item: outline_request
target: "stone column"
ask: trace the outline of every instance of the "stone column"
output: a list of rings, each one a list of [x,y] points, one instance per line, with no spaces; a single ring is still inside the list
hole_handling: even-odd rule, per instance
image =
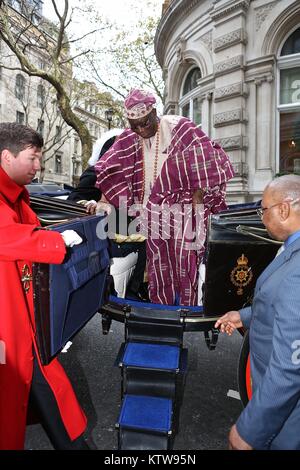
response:
[[[212,116],[211,118],[212,110],[212,92],[207,92],[200,97],[202,100],[202,104],[201,102],[202,108],[201,112],[202,116],[202,123],[201,127],[202,129],[207,135],[211,137],[212,129],[211,125],[212,121]]]
[[[274,119],[273,100],[273,74],[268,74],[268,75],[255,78],[254,82],[255,84],[256,98],[255,96],[256,104],[256,129],[255,162],[256,170],[272,170],[272,162],[274,159],[272,153],[274,150],[272,144],[272,120]]]

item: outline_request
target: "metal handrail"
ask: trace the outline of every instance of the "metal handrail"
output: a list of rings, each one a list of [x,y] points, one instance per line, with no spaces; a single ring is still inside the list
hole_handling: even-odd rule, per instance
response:
[[[236,228],[236,231],[244,235],[249,235],[255,238],[266,241],[273,244],[282,245],[283,242],[278,241],[273,239],[256,234],[250,231],[249,229],[251,229],[254,231],[267,232],[267,230],[262,228],[255,227],[251,227],[240,225],[239,224]]]

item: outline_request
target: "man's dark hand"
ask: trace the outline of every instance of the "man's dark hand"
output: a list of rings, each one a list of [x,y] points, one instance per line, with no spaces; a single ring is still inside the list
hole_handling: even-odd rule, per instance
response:
[[[236,425],[233,425],[231,429],[229,435],[229,450],[253,450],[253,449],[247,442],[242,439],[237,430]]]

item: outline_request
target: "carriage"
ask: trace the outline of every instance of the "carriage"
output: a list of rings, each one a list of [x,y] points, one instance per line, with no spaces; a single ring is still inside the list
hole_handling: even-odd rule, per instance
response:
[[[94,237],[99,221],[99,216],[87,216],[84,208],[68,201],[60,201],[51,197],[31,195],[31,203],[43,225],[52,230],[64,231],[67,227],[78,231],[84,240],[83,244],[73,248],[69,259],[62,265],[48,265],[34,264],[35,311],[38,335],[38,344],[43,362],[48,363],[97,311],[102,315],[103,334],[107,334],[112,321],[124,322],[125,340],[118,353],[117,362],[121,369],[122,383],[122,405],[118,426],[119,449],[172,449],[172,440],[178,429],[179,410],[182,400],[186,369],[187,353],[182,343],[185,331],[203,332],[208,349],[216,349],[219,331],[214,328],[216,319],[229,310],[238,309],[251,303],[256,279],[274,257],[279,247],[277,242],[270,239],[256,212],[257,203],[231,206],[228,210],[210,217],[207,236],[204,283],[200,287],[203,304],[195,307],[165,306],[139,302],[111,295],[111,277],[109,273],[110,262],[107,239]],[[241,400],[245,406],[251,395],[251,389],[248,334],[241,329],[240,333],[244,336],[238,366],[238,383]]]

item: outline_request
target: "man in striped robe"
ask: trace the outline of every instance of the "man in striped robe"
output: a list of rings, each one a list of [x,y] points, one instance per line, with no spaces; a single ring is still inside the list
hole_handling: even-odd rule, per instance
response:
[[[233,170],[228,157],[221,147],[209,139],[193,122],[181,116],[167,115],[158,118],[154,107],[155,99],[153,95],[140,90],[132,90],[125,101],[125,108],[130,127],[121,134],[117,141],[99,161],[95,167],[97,178],[97,185],[105,197],[101,199],[118,208],[121,200],[126,201],[126,207],[145,208],[140,226],[147,239],[147,268],[150,298],[152,302],[169,305],[179,304],[187,306],[197,304],[198,268],[204,252],[207,218],[210,213],[216,213],[226,208],[225,199],[226,182],[233,177]]]

